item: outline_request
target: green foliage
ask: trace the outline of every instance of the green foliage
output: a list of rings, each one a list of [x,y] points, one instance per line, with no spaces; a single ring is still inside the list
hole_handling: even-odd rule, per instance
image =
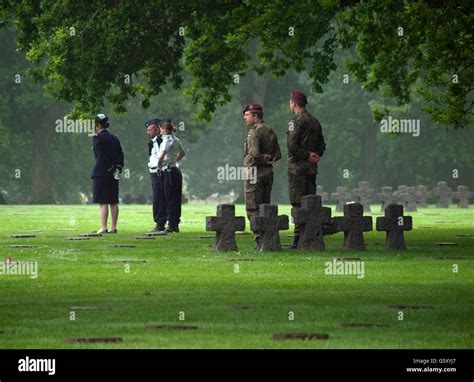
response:
[[[186,91],[199,106],[198,117],[209,121],[214,111],[230,101],[230,90],[236,85],[236,76],[243,76],[248,69],[281,77],[289,70],[310,73],[312,91],[320,92],[335,68],[334,53],[340,45],[344,48],[355,46],[357,57],[347,66],[368,91],[384,90],[386,96],[393,96],[399,105],[409,103],[415,84],[423,98],[423,107],[436,122],[457,127],[467,126],[472,121],[473,37],[473,14],[468,1],[454,1],[447,4],[398,0],[351,2],[301,0],[297,2],[256,0],[236,2],[222,0],[201,2],[154,0],[144,4],[125,1],[87,1],[59,0],[53,3],[45,0],[31,3],[8,1],[0,9],[4,20],[13,19],[20,32],[18,44],[33,65],[31,71],[35,79],[45,82],[46,89],[57,98],[73,103],[74,112],[92,112],[102,107],[107,99],[118,113],[125,111],[125,101],[139,95],[144,99],[142,106],[146,108],[150,97],[160,93],[167,82],[177,89],[183,84],[183,68],[191,73],[192,78]]]
[[[10,11],[15,14],[17,27],[21,31],[17,42],[26,52],[26,56],[32,63],[31,74],[38,80],[46,80],[46,89],[57,98],[74,104],[74,112],[84,112],[92,113],[103,106],[105,100],[111,101],[117,111],[124,111],[123,102],[141,93],[147,97],[160,92],[162,86],[169,82],[176,86],[180,85],[182,80],[180,60],[184,42],[177,34],[177,26],[187,11],[181,10],[179,4],[148,2],[144,4],[126,2],[78,1],[61,0],[55,3],[47,2],[35,2],[29,5],[10,3]],[[146,82],[146,86],[136,82],[142,75]],[[126,75],[131,79],[129,84]],[[156,12],[158,6],[161,12]]]
[[[121,138],[131,178],[122,178],[121,193],[150,194],[144,121],[152,117],[167,116],[185,124],[184,130],[177,132],[189,152],[182,165],[188,195],[204,198],[212,194],[241,193],[241,182],[217,182],[216,167],[241,164],[245,127],[239,110],[248,102],[264,103],[265,120],[276,130],[284,158],[275,167],[274,201],[287,202],[286,153],[286,131],[291,115],[288,109],[288,93],[296,88],[309,94],[309,109],[322,123],[328,149],[321,163],[318,181],[330,192],[340,185],[355,186],[359,180],[375,178],[374,186],[423,183],[432,186],[439,180],[450,180],[453,167],[460,170],[461,178],[452,182],[474,186],[468,175],[473,169],[470,146],[473,136],[471,130],[449,134],[444,127],[468,125],[471,113],[472,51],[471,15],[463,2],[441,7],[420,2],[346,2],[340,6],[331,1],[233,1],[185,2],[152,1],[140,4],[124,1],[58,1],[19,2],[7,1],[0,6],[0,26],[13,25],[17,31],[5,30],[1,37],[0,76],[0,146],[5,159],[0,166],[3,188],[14,194],[20,190],[29,194],[30,173],[23,171],[21,184],[12,178],[12,171],[19,162],[27,169],[31,164],[32,135],[47,114],[61,120],[66,113],[71,117],[90,118],[100,110],[111,116],[112,131]],[[53,150],[54,188],[60,202],[77,202],[80,193],[90,194],[89,174],[93,161],[89,136],[55,135],[48,150]],[[378,129],[380,120],[388,115],[399,118],[420,118],[422,131],[420,137],[377,133],[373,154],[368,161],[366,153],[368,129]],[[12,80],[17,72],[23,76],[19,87]],[[342,178],[343,169],[349,170],[350,178]],[[53,97],[71,102],[67,105],[58,103]],[[340,80],[345,74],[350,78],[349,84]],[[403,36],[398,35],[398,26],[403,27]],[[35,166],[47,165],[36,160]]]
[[[199,116],[207,120],[215,110],[230,100],[229,90],[235,82],[234,74],[243,75],[245,69],[252,68],[261,73],[266,71],[281,76],[289,69],[304,70],[309,66],[315,89],[319,91],[333,67],[332,55],[336,47],[336,39],[333,34],[317,48],[314,44],[326,38],[337,8],[308,0],[295,3],[283,1],[212,2],[154,1],[143,4],[127,2],[107,2],[98,1],[82,2],[61,0],[53,4],[46,1],[28,4],[8,2],[4,10],[12,13],[20,33],[18,43],[32,63],[31,73],[38,81],[46,81],[46,89],[57,98],[73,103],[75,112],[91,112],[103,106],[105,100],[110,101],[116,111],[124,111],[124,102],[141,93],[147,101],[153,95],[160,93],[164,84],[169,83],[178,88],[182,83],[182,58],[193,79],[188,89],[194,101],[202,105]],[[258,39],[256,56],[249,51],[250,42]],[[126,74],[134,79],[130,84],[123,81]],[[140,85],[137,79],[144,79]]]
[[[229,90],[235,83],[235,75],[242,76],[245,69],[249,68],[260,74],[269,73],[276,76],[282,76],[290,69],[298,71],[308,70],[312,73],[313,87],[316,91],[321,91],[321,84],[327,82],[327,76],[335,67],[332,61],[332,56],[337,44],[334,35],[328,37],[328,32],[332,30],[331,21],[335,14],[336,8],[323,6],[313,1],[288,2],[283,0],[273,1],[256,0],[243,3],[230,8],[212,7],[203,13],[196,14],[196,18],[191,21],[188,37],[191,41],[185,51],[185,59],[186,67],[193,75],[194,80],[191,89],[195,101],[203,104],[202,116],[209,118],[209,114],[215,110],[216,106],[221,105],[229,100]],[[324,41],[320,49],[314,46],[320,40]]]
[[[399,105],[409,103],[414,85],[422,96],[423,107],[436,122],[460,128],[465,127],[472,123],[473,103],[472,95],[474,72],[474,36],[473,32],[474,16],[471,3],[467,1],[453,1],[448,3],[392,0],[384,1],[370,0],[353,5],[347,12],[338,14],[340,24],[341,44],[345,47],[355,46],[357,58],[350,63],[349,68],[368,91],[383,89],[388,96],[394,96]]]

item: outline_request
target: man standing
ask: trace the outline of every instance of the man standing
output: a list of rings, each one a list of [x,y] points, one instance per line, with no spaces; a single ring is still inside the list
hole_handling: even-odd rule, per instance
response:
[[[163,232],[166,221],[166,207],[164,201],[164,194],[162,177],[158,176],[159,147],[162,142],[161,136],[159,133],[159,126],[162,120],[156,118],[148,121],[144,124],[147,128],[147,133],[150,139],[148,146],[149,160],[148,165],[151,178],[153,197],[153,218],[156,226],[150,232]]]
[[[288,176],[290,203],[294,207],[301,207],[300,201],[302,196],[312,194],[316,194],[316,184],[317,164],[324,153],[326,148],[321,126],[318,120],[306,110],[307,99],[306,95],[298,91],[293,91],[290,96],[289,106],[291,112],[295,114],[294,118],[289,124],[289,128],[287,134],[288,160]],[[295,225],[294,237],[294,241],[291,248],[296,248],[298,243],[301,230],[301,225]]]
[[[281,158],[281,153],[276,134],[271,127],[264,122],[263,117],[263,109],[261,105],[257,104],[248,104],[243,110],[243,117],[249,129],[249,130],[244,146],[244,166],[249,174],[254,176],[248,176],[244,181],[244,186],[246,209],[248,218],[257,214],[260,204],[266,204],[270,203],[273,180],[273,164]],[[255,239],[258,245],[259,238],[257,235]]]

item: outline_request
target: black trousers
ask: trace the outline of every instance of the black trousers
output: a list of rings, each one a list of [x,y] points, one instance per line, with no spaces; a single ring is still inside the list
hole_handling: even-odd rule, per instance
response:
[[[163,177],[158,175],[157,173],[151,173],[151,180],[153,195],[153,218],[155,222],[160,228],[164,229],[166,222],[166,206],[164,196],[164,188]]]
[[[164,195],[166,207],[166,217],[168,222],[168,226],[172,228],[177,228],[180,222],[181,213],[182,195],[182,175],[180,169],[176,167],[173,167],[168,170],[162,171],[162,175],[164,179]]]

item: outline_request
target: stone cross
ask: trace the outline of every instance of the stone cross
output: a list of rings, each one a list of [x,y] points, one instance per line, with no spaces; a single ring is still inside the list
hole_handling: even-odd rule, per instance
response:
[[[447,182],[442,181],[444,182],[438,182],[438,186],[437,187],[433,189],[433,194],[438,197],[438,202],[437,200],[436,206],[439,208],[448,208],[450,204],[454,203],[453,202],[452,197],[452,190],[451,188],[447,186]]]
[[[393,194],[393,192],[392,187],[385,186],[381,188],[381,193],[377,193],[377,200],[382,203],[381,204],[381,211],[384,211],[385,207],[390,204],[394,202],[395,198]]]
[[[391,204],[385,208],[385,217],[377,217],[376,222],[376,231],[386,231],[385,249],[406,250],[406,246],[404,240],[404,231],[412,230],[412,216],[403,216],[403,205]]]
[[[417,211],[417,199],[418,201],[417,191],[415,187],[407,187],[406,196],[406,200],[405,198],[406,203],[406,207],[405,207],[407,212],[413,212]]]
[[[289,227],[289,220],[287,215],[278,216],[278,206],[273,204],[261,204],[258,215],[250,217],[250,227],[253,232],[260,237],[257,243],[257,249],[261,251],[276,251],[281,250],[281,245],[279,235],[279,230],[287,230]]]
[[[359,203],[353,203],[344,205],[344,216],[335,218],[338,231],[344,231],[344,242],[343,246],[345,249],[360,250],[365,250],[366,247],[363,236],[363,231],[372,231],[372,217],[363,217],[363,205]]]
[[[206,217],[206,231],[216,231],[216,242],[213,248],[217,251],[239,251],[235,239],[235,231],[245,231],[245,217],[235,217],[235,205],[227,204],[221,204],[217,206],[217,216],[213,217]]]
[[[417,202],[417,206],[421,208],[427,208],[428,206],[428,200],[430,197],[432,193],[428,190],[427,186],[423,185],[419,185],[417,188],[417,194],[418,198]]]
[[[469,208],[469,200],[472,196],[472,192],[469,191],[467,186],[457,186],[457,191],[453,193],[453,195],[454,199],[459,200],[458,207],[461,208]]]
[[[354,189],[352,192],[357,201],[363,205],[364,211],[365,212],[371,212],[371,210],[370,205],[373,200],[374,189],[370,189],[369,182],[364,181],[360,181],[362,182],[359,182],[359,188]]]
[[[337,188],[337,192],[331,194],[331,200],[336,201],[337,203],[336,207],[336,211],[341,212],[343,211],[344,205],[348,202],[352,201],[352,197],[351,193],[347,190],[347,187],[344,187],[340,186],[338,187]]]
[[[145,204],[147,203],[147,199],[145,195],[144,194],[140,194],[135,198],[135,202],[138,204]]]
[[[406,185],[399,185],[397,190],[393,192],[394,198],[394,202],[395,202],[404,206],[405,204],[406,197],[407,187]]]
[[[301,232],[297,247],[297,249],[308,250],[324,250],[325,246],[323,238],[323,224],[329,224],[331,221],[331,209],[327,207],[322,207],[321,197],[317,195],[306,195],[301,198],[301,207],[294,207],[292,210],[292,214],[295,224],[301,224]]]
[[[326,204],[326,203],[328,200],[328,193],[323,191],[323,186],[317,186],[316,196],[317,195],[321,197],[322,204]]]
[[[133,203],[133,199],[131,195],[130,194],[126,194],[124,198],[123,199],[123,203],[126,204],[131,204]]]

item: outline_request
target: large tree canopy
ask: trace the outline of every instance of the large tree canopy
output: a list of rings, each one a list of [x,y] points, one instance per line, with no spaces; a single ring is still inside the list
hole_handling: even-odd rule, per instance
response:
[[[349,11],[338,15],[341,23],[340,40],[343,46],[348,47],[355,44],[357,59],[348,66],[369,92],[382,88],[387,91],[387,95],[395,97],[399,104],[410,103],[413,86],[423,96],[424,108],[436,122],[457,127],[466,127],[472,120],[473,111],[474,51],[474,15],[471,1],[413,1],[386,0],[382,1],[365,1],[355,5]]]
[[[221,1],[196,2],[182,1],[152,1],[141,4],[127,1],[96,1],[80,2],[69,0],[61,0],[53,4],[49,2],[34,2],[29,5],[10,3],[7,9],[11,12],[21,33],[18,43],[34,66],[32,70],[36,79],[47,81],[46,88],[58,98],[73,103],[78,111],[91,111],[102,105],[104,100],[110,100],[118,110],[122,110],[124,101],[142,92],[144,99],[143,106],[147,107],[149,97],[159,93],[165,83],[170,82],[177,88],[182,84],[184,67],[192,74],[193,80],[189,90],[194,100],[203,106],[201,116],[206,117],[219,105],[229,102],[229,88],[236,83],[236,75],[242,76],[247,68],[254,68],[260,73],[267,71],[282,76],[290,67],[301,71],[309,64],[316,89],[320,90],[320,84],[327,81],[327,76],[334,67],[331,57],[336,45],[334,35],[327,36],[337,10],[331,5],[321,5],[312,1],[288,2],[284,0],[269,2],[263,0],[243,2]],[[251,42],[258,39],[258,61],[250,50]],[[328,38],[320,49],[315,48],[315,44],[324,38]]]
[[[409,102],[411,94],[418,86],[426,109],[435,121],[462,128],[472,121],[473,59],[473,18],[468,1],[453,1],[441,6],[436,2],[410,2],[401,0],[346,2],[303,0],[289,2],[285,0],[209,1],[171,1],[162,0],[139,2],[111,0],[80,1],[58,0],[53,3],[49,1],[21,2],[7,1],[2,9],[3,19],[12,19],[20,32],[19,45],[33,65],[32,71],[36,79],[44,82],[48,91],[58,98],[72,103],[77,111],[93,112],[109,100],[119,112],[124,110],[124,101],[142,94],[142,106],[147,107],[151,96],[161,92],[165,82],[179,88],[188,72],[192,77],[187,90],[201,107],[200,117],[209,118],[216,107],[229,102],[231,88],[248,68],[281,76],[290,69],[309,72],[313,90],[320,91],[335,67],[333,55],[337,47],[356,48],[357,58],[349,68],[369,91],[383,89],[396,98],[400,104]]]

